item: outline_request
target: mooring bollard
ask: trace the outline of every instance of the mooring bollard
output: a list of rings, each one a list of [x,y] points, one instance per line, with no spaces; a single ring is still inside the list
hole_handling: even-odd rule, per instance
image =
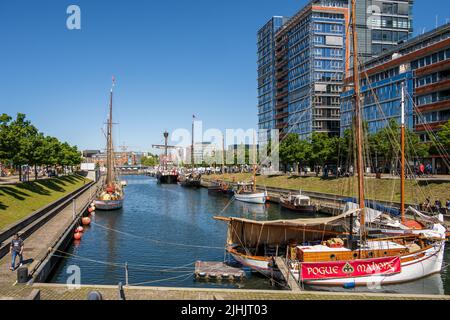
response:
[[[100,292],[96,291],[92,291],[88,293],[88,298],[86,299],[91,300],[103,300],[103,298]]]
[[[119,282],[119,299],[122,300],[126,300],[125,297],[125,295],[123,287],[122,282]]]

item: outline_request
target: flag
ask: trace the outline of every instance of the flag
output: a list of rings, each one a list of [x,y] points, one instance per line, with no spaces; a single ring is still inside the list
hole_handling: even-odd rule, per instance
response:
[[[113,74],[112,79],[112,83],[114,87],[115,84],[115,77]]]

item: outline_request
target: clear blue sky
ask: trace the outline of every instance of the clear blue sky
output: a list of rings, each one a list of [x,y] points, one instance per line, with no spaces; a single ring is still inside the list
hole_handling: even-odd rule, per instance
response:
[[[43,132],[77,145],[81,148],[103,148],[105,144],[100,128],[106,119],[108,96],[112,75],[116,75],[115,118],[120,124],[116,129],[116,145],[125,144],[136,150],[149,151],[152,143],[161,143],[161,131],[182,128],[190,129],[192,114],[203,120],[205,128],[255,128],[257,123],[256,58],[256,30],[274,15],[292,16],[307,0],[190,0],[119,0],[115,1],[97,0],[0,0],[0,112],[11,114],[22,112]],[[434,29],[437,13],[441,25],[450,15],[450,2],[446,0],[415,0],[415,32]],[[71,4],[79,5],[82,12],[82,30],[69,31],[66,27],[66,8]]]

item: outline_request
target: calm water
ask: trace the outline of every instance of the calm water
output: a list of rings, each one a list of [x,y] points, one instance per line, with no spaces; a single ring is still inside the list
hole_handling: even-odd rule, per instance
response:
[[[194,264],[196,260],[211,261],[222,261],[224,257],[224,248],[227,228],[226,223],[214,220],[214,215],[237,216],[260,220],[289,219],[299,217],[274,204],[260,205],[247,204],[236,201],[230,203],[230,199],[222,195],[209,195],[206,189],[194,190],[183,188],[177,185],[157,185],[156,180],[148,177],[140,176],[127,176],[126,200],[123,209],[115,212],[96,212],[92,225],[86,230],[81,242],[72,244],[49,282],[65,283],[71,274],[69,266],[74,265],[80,267],[82,284],[117,284],[125,281],[125,263],[128,263],[130,285],[204,287],[263,289],[272,289],[269,280],[258,274],[247,272],[248,277],[242,281],[231,283],[227,281],[217,282],[196,281],[193,276]],[[444,270],[441,275],[434,276],[408,284],[383,287],[382,292],[393,292],[439,294],[450,294],[450,273]],[[446,254],[446,263],[450,263],[450,254]]]

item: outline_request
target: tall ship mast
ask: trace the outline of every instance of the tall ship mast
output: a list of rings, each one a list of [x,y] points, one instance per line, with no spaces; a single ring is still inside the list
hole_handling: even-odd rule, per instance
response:
[[[176,146],[168,146],[168,140],[169,134],[166,130],[163,134],[164,138],[164,145],[152,145],[153,148],[160,149],[164,149],[164,154],[161,158],[160,166],[162,167],[157,173],[156,177],[159,184],[177,184],[178,178],[178,172],[176,169],[168,170],[168,161],[169,157],[168,150],[171,149],[176,149]]]
[[[107,125],[107,138],[106,177],[100,196],[95,201],[95,205],[98,210],[116,210],[123,207],[124,195],[122,187],[118,181],[115,169],[115,161],[113,140],[112,136],[113,120],[112,122],[113,114],[113,91],[115,84],[114,76],[112,82],[112,87],[110,91],[109,108],[109,113]]]

